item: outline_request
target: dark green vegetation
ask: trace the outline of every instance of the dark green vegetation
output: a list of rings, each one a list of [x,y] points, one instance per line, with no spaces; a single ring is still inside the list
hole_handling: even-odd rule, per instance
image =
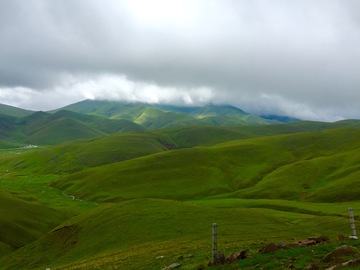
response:
[[[23,117],[32,113],[31,111],[22,109],[15,107],[7,105],[1,104],[0,105],[0,115],[5,115],[13,117]]]
[[[360,120],[349,120],[332,123],[310,122],[303,121],[290,124],[219,126],[221,115],[234,119],[240,115],[250,116],[238,109],[226,106],[208,106],[203,108],[157,107],[129,104],[127,109],[122,109],[109,102],[93,103],[86,101],[52,113],[37,112],[22,116],[2,116],[1,142],[0,159],[0,269],[134,269],[161,269],[175,262],[182,263],[181,269],[195,269],[211,260],[211,229],[214,222],[218,223],[218,250],[226,254],[248,248],[250,258],[220,269],[280,269],[287,266],[287,260],[292,257],[298,258],[294,266],[301,269],[341,243],[336,241],[339,234],[351,235],[347,207],[354,207],[357,221],[360,211]],[[271,256],[257,254],[257,250],[265,243],[288,243],[308,237],[327,235],[333,243],[322,246],[282,251]],[[215,125],[181,126],[196,119],[200,115]],[[10,148],[23,143],[39,144],[37,148]],[[158,127],[167,127],[172,118],[174,128],[154,129]],[[213,114],[217,117],[204,117]]]
[[[153,129],[174,127],[194,125],[206,125],[225,126],[251,124],[267,124],[282,123],[280,120],[266,119],[259,116],[249,114],[238,108],[228,105],[219,106],[210,104],[203,107],[185,107],[158,105],[154,105],[138,103],[125,103],[105,101],[93,101],[88,100],[65,107],[64,109],[76,112],[101,116],[113,119],[124,119],[132,121],[149,129]]]
[[[252,115],[230,105],[219,106],[211,104],[203,107],[182,107],[159,105],[154,105],[139,103],[130,103],[86,100],[51,112],[34,112],[0,104],[0,148],[8,148],[22,146],[29,144],[54,145],[78,139],[99,137],[119,132],[140,131],[147,129],[155,129],[173,127],[182,127],[192,125],[231,126],[238,125],[283,123],[278,120],[261,118],[260,116]]]
[[[0,124],[2,132],[0,134],[0,145],[3,149],[15,146],[22,146],[29,144],[53,145],[77,139],[86,138],[94,138],[118,132],[139,131],[146,129],[130,121],[119,119],[115,120],[72,112],[70,111],[62,110],[53,114],[42,112],[35,112],[23,117],[18,118],[7,116],[0,116]]]

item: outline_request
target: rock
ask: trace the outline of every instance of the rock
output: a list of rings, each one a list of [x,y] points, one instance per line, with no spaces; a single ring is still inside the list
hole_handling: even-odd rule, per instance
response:
[[[195,256],[192,254],[188,254],[184,257],[187,258],[193,258]]]
[[[248,249],[244,250],[243,250],[239,252],[230,254],[226,259],[226,262],[233,262],[244,259],[248,256],[247,255]]]
[[[156,257],[157,260],[162,259],[165,257],[163,256],[160,256]]]
[[[174,263],[169,266],[162,269],[163,270],[170,270],[178,268],[182,265],[178,263]]]
[[[319,237],[310,237],[306,239],[308,240],[312,240],[316,242],[317,244],[319,243],[328,242],[331,240],[326,236],[321,236]]]
[[[324,269],[327,270],[331,270],[344,269],[344,267],[356,267],[360,265],[360,258],[358,259],[356,259],[345,262],[341,264],[335,265],[331,267]]]
[[[352,260],[351,260],[344,263],[342,263],[342,266],[346,267],[350,267],[359,266],[360,264],[360,258]]]
[[[348,256],[352,256],[356,254],[357,254],[357,248],[352,246],[351,246],[344,245],[337,248],[333,251],[324,256],[322,260],[325,262],[338,261],[341,257]]]
[[[308,246],[315,245],[318,243],[314,240],[305,239],[305,240],[298,241],[297,243],[301,246]]]
[[[272,243],[268,244],[262,248],[259,252],[262,253],[272,253],[280,249],[279,248],[279,247]]]

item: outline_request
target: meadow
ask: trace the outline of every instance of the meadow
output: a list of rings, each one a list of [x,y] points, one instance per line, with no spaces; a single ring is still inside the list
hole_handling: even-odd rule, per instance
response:
[[[10,148],[0,150],[0,200],[1,208],[0,269],[149,269],[161,269],[175,262],[181,263],[181,269],[202,269],[212,260],[212,225],[216,222],[218,230],[218,251],[227,254],[249,248],[249,259],[215,269],[275,269],[286,266],[283,257],[292,256],[302,257],[295,264],[300,269],[332,248],[348,242],[339,242],[338,235],[351,235],[348,207],[353,207],[357,221],[360,211],[360,125],[358,121],[344,121],[336,123],[301,122],[283,125],[221,127],[211,126],[197,126],[103,134],[71,141],[65,138],[58,139],[66,142],[52,146],[44,145],[34,149]],[[267,255],[259,255],[258,250],[266,243],[289,243],[309,237],[318,237],[323,235],[329,237],[331,242],[321,247],[313,247],[313,253],[306,248],[280,253],[272,259]]]

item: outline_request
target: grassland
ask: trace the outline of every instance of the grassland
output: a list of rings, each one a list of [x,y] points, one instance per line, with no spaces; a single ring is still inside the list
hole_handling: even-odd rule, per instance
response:
[[[218,224],[218,250],[226,254],[248,248],[251,259],[227,267],[251,269],[258,264],[275,269],[281,265],[270,261],[269,256],[258,257],[257,251],[265,242],[288,243],[311,236],[327,235],[333,243],[322,249],[327,250],[344,242],[337,242],[338,234],[349,236],[348,207],[354,207],[357,221],[360,210],[359,184],[360,162],[360,131],[357,120],[331,124],[301,123],[274,126],[224,127],[196,126],[139,132],[117,133],[96,138],[84,139],[55,146],[36,149],[9,149],[0,151],[0,204],[2,211],[0,222],[3,233],[0,237],[0,269],[108,269],[161,269],[175,262],[180,262],[183,269],[195,269],[211,260],[211,231],[213,222]],[[302,268],[311,257],[308,250],[299,250],[296,256],[309,258],[297,263]]]
[[[40,268],[46,266],[58,267],[66,269],[119,269],[159,269],[178,260],[178,257],[193,253],[194,257],[185,262],[183,269],[193,269],[209,260],[211,255],[211,227],[213,222],[218,223],[218,244],[219,250],[227,254],[233,251],[246,248],[251,249],[253,253],[265,242],[292,242],[294,238],[300,239],[310,236],[328,235],[333,241],[340,234],[347,234],[349,226],[345,208],[332,209],[320,204],[299,203],[297,206],[303,209],[311,208],[313,213],[307,214],[281,210],[275,210],[260,206],[261,202],[255,207],[247,207],[241,201],[231,206],[225,201],[226,208],[222,207],[222,202],[218,200],[216,207],[203,201],[182,202],[153,199],[140,199],[114,204],[106,204],[68,220],[40,239],[19,250],[2,261],[11,269],[16,266],[25,267],[29,265],[35,268]],[[273,205],[283,206],[285,201],[278,201]],[[322,215],[313,214],[321,211]]]
[[[349,183],[357,187],[359,183],[360,140],[360,130],[354,129],[337,129],[315,133],[301,133],[244,140],[238,140],[209,147],[198,147],[169,151],[114,163],[80,171],[62,178],[54,183],[57,187],[81,197],[99,201],[120,201],[125,199],[146,198],[155,198],[185,200],[216,196],[222,196],[246,198],[266,198],[326,202],[333,201],[339,201],[360,200],[358,189],[348,189]]]

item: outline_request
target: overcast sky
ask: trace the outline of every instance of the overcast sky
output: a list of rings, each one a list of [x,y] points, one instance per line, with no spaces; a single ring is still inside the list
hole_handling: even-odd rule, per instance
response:
[[[314,120],[333,121],[348,118],[360,118],[360,0],[156,0],[0,0],[0,103],[36,110],[49,110],[85,99],[104,99],[192,105],[200,105],[208,103],[229,103],[256,114],[279,114]]]

